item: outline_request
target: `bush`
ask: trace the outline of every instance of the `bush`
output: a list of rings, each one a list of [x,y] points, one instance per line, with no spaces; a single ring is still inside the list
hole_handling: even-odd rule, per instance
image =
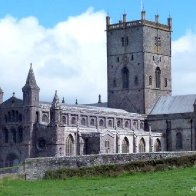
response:
[[[196,155],[190,155],[192,156],[187,156],[177,157],[165,159],[156,160],[140,161],[132,162],[125,164],[117,164],[103,165],[91,167],[84,167],[72,169],[68,168],[58,169],[56,170],[46,171],[44,178],[45,179],[65,179],[76,176],[80,177],[99,176],[117,176],[123,173],[126,173],[133,174],[137,172],[144,172],[163,171],[169,169],[173,169],[179,167],[189,167],[193,166],[196,162]]]

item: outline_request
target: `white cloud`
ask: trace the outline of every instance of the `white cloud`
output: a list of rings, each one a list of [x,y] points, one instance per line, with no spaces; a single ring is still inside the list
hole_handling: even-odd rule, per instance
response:
[[[69,103],[74,103],[77,97],[80,103],[85,103],[97,101],[99,92],[103,95],[103,99],[106,100],[106,56],[105,19],[105,11],[94,12],[92,7],[85,12],[78,16],[70,17],[65,21],[60,22],[50,29],[44,27],[40,25],[38,20],[34,17],[28,17],[18,20],[10,16],[7,16],[0,20],[0,71],[1,69],[0,85],[5,93],[5,99],[11,96],[13,91],[15,91],[17,97],[22,97],[21,88],[24,86],[29,67],[30,62],[32,62],[37,82],[41,89],[40,94],[41,100],[51,101],[53,97],[56,88],[61,99],[64,95],[66,101]]]
[[[0,85],[5,93],[5,99],[11,96],[14,90],[17,97],[22,97],[21,88],[24,86],[29,67],[30,62],[32,62],[37,82],[41,89],[40,94],[40,100],[52,101],[54,92],[57,88],[60,98],[65,97],[66,102],[73,103],[77,97],[80,103],[96,102],[98,94],[101,93],[104,101],[107,99],[107,93],[106,50],[105,19],[106,13],[103,11],[96,12],[90,9],[78,16],[70,17],[65,21],[60,22],[52,28],[46,28],[40,25],[38,20],[34,17],[27,17],[19,20],[10,16],[6,16],[0,20]],[[173,41],[172,73],[173,81],[173,94],[185,94],[196,93],[196,33],[189,31],[186,34],[177,40]]]
[[[196,33],[190,30],[187,33],[178,39],[172,42],[172,56],[173,54],[172,60],[172,64],[173,94],[178,94],[176,95],[185,94],[196,94]]]

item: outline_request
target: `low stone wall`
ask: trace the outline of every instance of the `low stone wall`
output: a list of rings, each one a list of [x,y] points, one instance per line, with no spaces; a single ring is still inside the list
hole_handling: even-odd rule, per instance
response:
[[[21,169],[21,171],[23,170],[27,180],[29,180],[42,179],[46,171],[51,170],[53,170],[66,167],[67,168],[89,167],[97,165],[112,164],[123,164],[135,161],[144,160],[164,159],[168,158],[177,157],[196,154],[196,151],[192,151],[190,152],[170,152],[144,153],[122,154],[112,154],[90,155],[83,156],[67,157],[54,157],[36,158],[32,158],[26,159],[24,164]]]

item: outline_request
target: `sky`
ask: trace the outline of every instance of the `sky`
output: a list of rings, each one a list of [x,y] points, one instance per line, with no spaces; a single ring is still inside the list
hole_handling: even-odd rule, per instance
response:
[[[166,24],[169,14],[173,19],[172,48],[172,83],[173,95],[188,94],[196,94],[196,0],[115,0],[72,0],[74,1],[63,0],[0,0],[0,86],[4,92],[4,99],[9,98],[14,91],[17,98],[22,98],[22,93],[21,89],[25,83],[30,64],[32,63],[37,82],[40,88],[40,99],[46,101],[52,101],[55,90],[58,90],[58,94],[61,100],[64,96],[66,103],[74,103],[77,97],[79,103],[90,103],[97,102],[98,98],[98,94],[102,94],[102,101],[107,101],[106,39],[105,30],[105,19],[106,15],[110,15],[112,22],[115,23],[122,19],[123,13],[127,13],[127,20],[136,20],[140,19],[140,13],[142,6],[146,12],[146,19],[154,21],[154,14],[160,14],[160,22]]]

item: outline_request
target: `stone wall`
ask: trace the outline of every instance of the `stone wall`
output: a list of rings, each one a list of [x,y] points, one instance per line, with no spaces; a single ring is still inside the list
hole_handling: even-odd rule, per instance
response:
[[[115,154],[93,155],[80,156],[70,157],[58,157],[36,158],[32,158],[26,159],[26,160],[23,166],[21,166],[21,171],[23,170],[27,180],[31,180],[42,179],[46,171],[51,170],[53,170],[65,167],[68,168],[89,167],[98,165],[111,164],[123,164],[128,163],[134,161],[145,160],[162,159],[181,156],[188,155],[196,154],[196,151],[191,151],[187,152],[171,152],[149,153],[145,153],[123,154]]]

